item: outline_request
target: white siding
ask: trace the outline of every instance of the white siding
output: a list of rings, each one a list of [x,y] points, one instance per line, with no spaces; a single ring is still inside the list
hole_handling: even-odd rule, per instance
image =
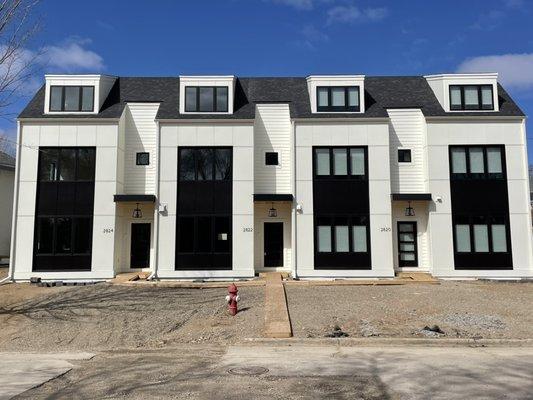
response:
[[[128,103],[126,111],[125,126],[125,170],[124,185],[125,194],[155,194],[156,176],[157,154],[156,143],[157,128],[155,118],[159,107],[159,103]],[[136,165],[136,152],[150,152],[150,165],[146,166],[140,166]]]
[[[389,129],[390,141],[390,155],[391,189],[392,193],[423,193],[427,192],[426,181],[426,160],[425,119],[420,109],[387,109],[390,119]],[[398,149],[411,149],[411,163],[398,163]]]
[[[254,125],[254,151],[255,155],[254,170],[254,189],[255,193],[275,193],[282,194],[291,193],[291,126],[289,108],[288,104],[258,104],[256,110],[256,117]],[[278,152],[280,165],[276,166],[269,166],[265,165],[265,152]]]

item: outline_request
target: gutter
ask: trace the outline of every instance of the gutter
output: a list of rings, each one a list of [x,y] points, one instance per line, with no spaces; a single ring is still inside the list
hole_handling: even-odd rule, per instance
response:
[[[485,115],[475,116],[458,116],[425,116],[426,121],[430,122],[465,121],[478,121],[482,122],[487,121],[522,121],[526,120],[527,116],[489,116]]]
[[[20,157],[21,141],[21,131],[20,122],[21,121],[17,120],[17,143],[16,148],[15,171],[14,193],[13,198],[12,227],[11,232],[10,255],[10,261],[9,265],[8,276],[0,281],[0,284],[13,281],[16,257],[15,245],[16,241],[17,223],[18,206],[19,190]]]

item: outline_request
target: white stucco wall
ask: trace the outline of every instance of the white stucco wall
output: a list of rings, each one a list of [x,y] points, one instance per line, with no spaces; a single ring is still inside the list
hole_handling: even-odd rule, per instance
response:
[[[465,277],[524,277],[533,275],[532,238],[526,141],[524,121],[516,120],[499,120],[487,121],[475,120],[447,121],[429,120],[427,128],[428,154],[429,190],[434,198],[441,197],[443,202],[434,202],[435,209],[430,213],[429,225],[432,260],[432,272],[435,276],[456,278]],[[513,270],[498,271],[458,270],[454,269],[449,166],[449,145],[466,145],[469,144],[505,144],[505,151],[507,172],[511,239],[512,243]]]
[[[254,142],[253,121],[240,123],[231,122],[160,123],[160,183],[159,202],[167,205],[167,214],[160,214],[159,227],[159,259],[158,276],[162,278],[209,278],[254,277],[254,236],[253,232],[254,222],[253,183],[254,159]],[[224,271],[175,271],[175,256],[178,150],[178,146],[231,146],[233,150],[233,226],[232,255],[233,269]]]
[[[388,121],[373,122],[366,121],[342,122],[299,122],[295,123],[296,167],[296,185],[295,196],[296,202],[302,206],[302,211],[296,214],[297,274],[301,277],[394,277],[393,262],[393,252],[391,216],[389,147],[389,130]],[[368,165],[369,183],[371,256],[372,270],[314,270],[313,211],[312,146],[368,146]]]

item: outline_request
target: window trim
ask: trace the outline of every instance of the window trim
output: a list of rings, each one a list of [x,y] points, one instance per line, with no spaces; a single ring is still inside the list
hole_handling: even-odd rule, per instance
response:
[[[494,85],[490,84],[449,84],[448,89],[449,111],[495,111],[494,96]],[[465,103],[465,87],[476,87],[478,95],[478,107],[467,106]],[[482,102],[482,87],[490,87],[491,95],[491,107],[484,106]],[[459,88],[460,90],[461,103],[460,106],[452,105],[452,88]]]
[[[398,148],[397,151],[397,157],[398,163],[403,164],[409,164],[413,162],[411,149],[403,148]],[[407,161],[401,159],[400,154],[404,152],[407,152],[409,156],[409,160]]]
[[[469,144],[467,145],[449,145],[448,153],[449,155],[449,162],[450,180],[473,180],[477,179],[490,180],[507,180],[506,161],[506,154],[505,150],[506,146],[501,144]],[[470,163],[470,148],[481,148],[483,152],[484,173],[472,173]],[[499,148],[500,152],[502,172],[500,173],[488,173],[488,157],[487,153],[489,148]],[[452,149],[464,149],[465,153],[466,173],[454,173],[453,168]]]
[[[316,108],[317,112],[361,112],[361,87],[357,85],[344,86],[340,85],[341,86],[316,86]],[[344,90],[345,106],[332,106],[332,88],[343,88]],[[328,93],[328,106],[319,106],[319,91],[322,89],[327,89]],[[357,94],[358,106],[349,106],[349,89],[353,88],[357,89]]]
[[[150,164],[150,153],[148,152],[137,152],[136,155],[136,166],[149,166]],[[148,162],[146,163],[141,163],[140,161],[140,157],[144,156],[142,155],[147,155],[148,159]]]
[[[279,153],[281,152],[275,151],[265,151],[265,166],[270,167],[280,167],[280,158]],[[269,163],[268,160],[268,155],[274,155],[275,153],[276,159],[276,163]]]
[[[49,98],[48,111],[54,113],[93,113],[95,108],[95,85],[50,85],[49,92]],[[65,99],[66,101],[65,92],[67,87],[71,88],[73,87],[79,89],[79,105],[78,110],[65,110]],[[61,109],[52,109],[52,88],[61,88]],[[83,90],[86,88],[92,88],[92,104],[90,110],[83,110]]]
[[[453,217],[452,227],[454,255],[508,255],[512,254],[510,228],[509,218],[502,214],[493,214],[489,215],[457,215]],[[492,225],[505,225],[505,230],[506,252],[494,252],[494,247],[492,233]],[[456,226],[458,225],[469,225],[470,252],[457,251],[457,239]],[[479,252],[475,250],[475,239],[474,226],[477,225],[483,225],[487,226],[488,252]],[[482,218],[483,218],[483,222],[476,220]]]
[[[312,146],[312,171],[314,179],[325,180],[368,180],[368,146]],[[347,175],[334,175],[334,149],[345,149],[347,154]],[[365,173],[362,175],[352,175],[351,156],[351,149],[362,149],[364,153],[364,163]],[[329,150],[329,175],[317,175],[317,161],[316,150],[325,149]]]
[[[183,98],[184,105],[184,109],[183,107],[185,113],[203,113],[207,114],[216,113],[229,113],[230,88],[226,85],[218,86],[195,86],[191,85],[189,86],[185,85],[183,91],[184,100]],[[200,89],[202,88],[213,89],[213,111],[200,111]],[[186,98],[187,94],[187,89],[191,88],[195,89],[196,93],[196,105],[195,110],[191,110],[187,108],[187,103]],[[217,101],[218,89],[226,89],[227,93],[226,106],[224,110],[218,110]]]

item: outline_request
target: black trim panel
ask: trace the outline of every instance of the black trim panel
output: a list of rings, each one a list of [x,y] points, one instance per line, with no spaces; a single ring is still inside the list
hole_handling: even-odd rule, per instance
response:
[[[431,201],[432,197],[431,193],[392,193],[391,196],[393,201]]]
[[[118,194],[114,195],[114,202],[153,202],[153,204],[156,200],[156,196],[151,194]]]
[[[291,194],[254,194],[254,202],[267,201],[288,201],[292,202],[293,200],[293,195]]]

